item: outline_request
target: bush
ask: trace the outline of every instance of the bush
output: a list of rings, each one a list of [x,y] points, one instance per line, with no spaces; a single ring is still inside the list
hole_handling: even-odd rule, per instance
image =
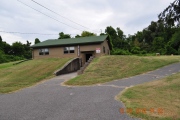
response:
[[[11,55],[7,55],[1,52],[0,53],[0,63],[2,63],[14,61],[23,60],[25,58],[16,56]]]
[[[131,53],[136,54],[140,54],[140,47],[134,47],[131,49]]]
[[[167,45],[166,48],[166,54],[171,55],[171,54],[175,54],[175,55],[179,53],[174,49],[174,48],[169,45]]]
[[[131,54],[128,50],[118,49],[113,49],[115,50],[111,51],[111,55],[131,55]]]
[[[180,46],[178,50],[178,55],[180,55]]]
[[[162,48],[155,50],[154,53],[160,53],[160,55],[165,55],[166,53],[166,49]]]
[[[147,51],[143,50],[143,51],[138,52],[141,54],[147,54]]]

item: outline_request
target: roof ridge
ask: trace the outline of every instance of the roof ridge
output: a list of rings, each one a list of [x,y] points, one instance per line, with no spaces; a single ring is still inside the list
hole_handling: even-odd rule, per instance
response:
[[[75,38],[59,39],[49,39],[37,44],[31,46],[32,48],[35,47],[39,47],[52,46],[65,45],[80,44],[86,44],[95,43],[102,42],[109,36],[107,35],[103,35],[101,36],[93,36],[83,37]]]
[[[83,38],[81,39],[85,38],[96,37],[109,36],[107,35],[103,35],[99,36],[88,36],[75,38],[70,38],[58,39],[48,39],[44,41],[51,40],[61,40],[74,39],[79,39]]]

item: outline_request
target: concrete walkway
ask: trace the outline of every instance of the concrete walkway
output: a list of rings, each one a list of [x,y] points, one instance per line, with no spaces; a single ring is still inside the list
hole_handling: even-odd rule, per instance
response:
[[[114,97],[121,91],[126,87],[143,83],[162,78],[178,72],[180,72],[180,63],[176,63],[151,72],[136,76],[119,80],[116,80],[108,83],[91,86],[85,87],[71,87],[61,86],[60,84],[64,81],[77,76],[77,74],[73,73],[56,77],[49,80],[36,85],[11,94],[0,94],[0,120],[133,120],[137,118],[130,118],[127,114],[121,114],[119,111],[120,108],[124,108],[123,104],[115,100]]]

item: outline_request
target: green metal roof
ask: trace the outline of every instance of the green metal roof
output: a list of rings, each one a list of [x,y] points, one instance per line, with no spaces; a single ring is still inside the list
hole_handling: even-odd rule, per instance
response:
[[[33,48],[43,47],[50,46],[59,46],[68,45],[83,44],[98,43],[103,42],[106,38],[107,40],[108,35],[105,35],[101,36],[97,36],[83,37],[77,38],[61,39],[50,39],[34,45],[30,47]]]

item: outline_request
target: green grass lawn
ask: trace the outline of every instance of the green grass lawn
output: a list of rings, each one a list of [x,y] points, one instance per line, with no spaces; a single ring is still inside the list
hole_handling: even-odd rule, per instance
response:
[[[99,58],[95,58],[92,62],[86,69],[83,74],[76,77],[70,80],[65,82],[65,84],[70,85],[90,85],[94,84],[108,82],[117,79],[119,79],[132,76],[139,74],[144,73],[148,71],[154,70],[161,67],[172,63],[179,62],[180,62],[180,56],[148,56],[144,57],[140,56],[103,56]]]
[[[12,62],[8,63],[0,64],[0,93],[6,93],[21,89],[22,88],[34,85],[34,84],[43,80],[47,78],[49,78],[53,76],[53,72],[58,69],[62,67],[66,62],[70,60],[70,58],[48,58],[44,59],[37,59],[28,61],[15,65],[12,64],[17,62]]]
[[[173,75],[163,79],[147,83],[130,88],[119,94],[116,98],[124,103],[127,109],[126,110],[130,109],[130,107],[133,111],[134,112],[129,112],[130,115],[141,118],[147,120],[180,120],[180,73]],[[140,109],[144,108],[146,109],[146,113],[140,112],[138,114],[136,110],[140,108]],[[154,109],[155,111],[152,110]]]

